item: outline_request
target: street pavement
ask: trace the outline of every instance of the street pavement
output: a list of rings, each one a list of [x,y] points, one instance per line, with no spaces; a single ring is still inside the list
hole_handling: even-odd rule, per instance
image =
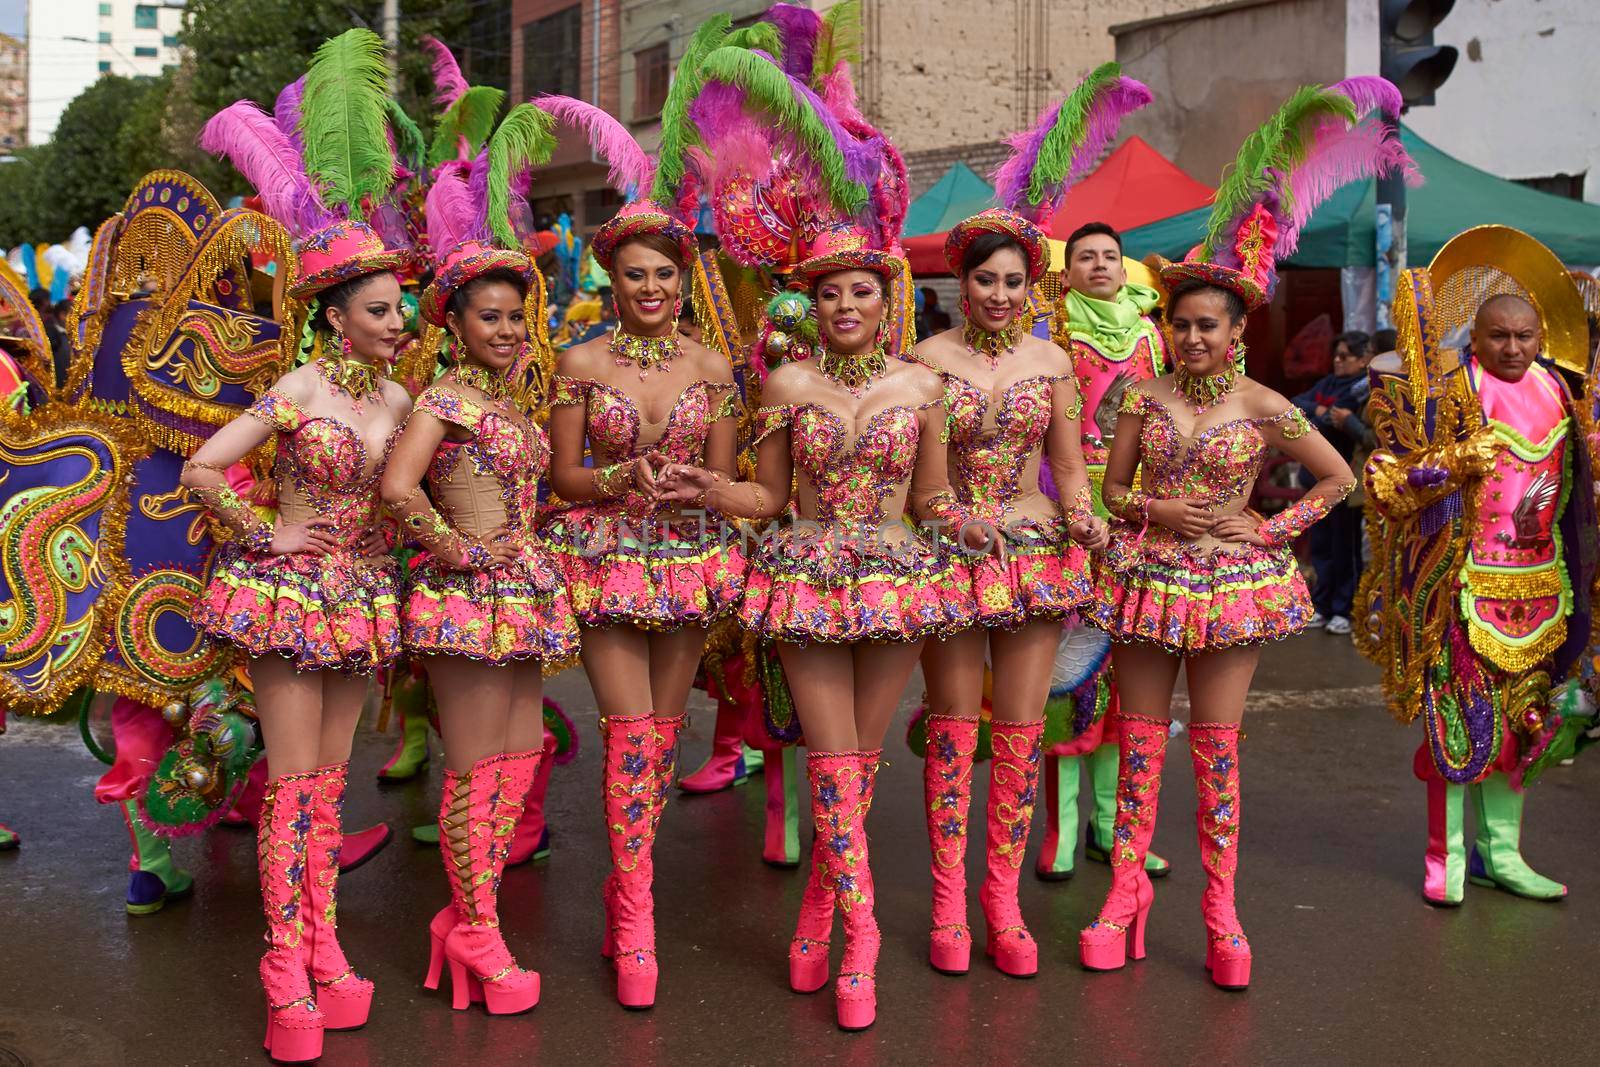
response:
[[[440,762],[423,781],[381,788],[372,779],[393,741],[363,725],[345,816],[350,827],[390,821],[396,841],[340,884],[340,938],[352,962],[378,985],[372,1022],[361,1032],[328,1035],[323,1063],[333,1067],[403,1064],[840,1064],[1094,1063],[1135,1064],[1372,1063],[1386,1061],[1591,1063],[1600,942],[1599,756],[1553,771],[1531,791],[1524,853],[1540,871],[1569,882],[1571,898],[1549,905],[1469,885],[1464,907],[1440,912],[1420,899],[1425,795],[1409,768],[1420,730],[1396,726],[1382,707],[1375,671],[1344,640],[1315,631],[1268,648],[1245,722],[1239,911],[1256,956],[1251,989],[1225,994],[1205,979],[1192,779],[1182,737],[1170,751],[1156,849],[1173,861],[1173,875],[1158,883],[1145,960],[1114,974],[1088,974],[1077,966],[1077,930],[1094,917],[1108,884],[1109,868],[1080,860],[1076,878],[1048,885],[1031,877],[1038,822],[1022,884],[1022,908],[1041,947],[1040,976],[1028,982],[1004,977],[979,956],[967,977],[942,977],[926,965],[929,884],[919,762],[905,747],[903,715],[892,730],[870,827],[883,944],[877,1027],[853,1036],[834,1028],[831,986],[811,997],[787,991],[785,956],[804,876],[760,862],[761,780],[712,797],[672,796],[656,853],[660,992],[653,1012],[622,1011],[598,951],[606,851],[599,812],[599,754],[589,689],[578,670],[552,680],[551,691],[581,726],[580,758],[555,772],[548,802],[556,850],[551,859],[507,872],[501,895],[502,927],[520,962],[543,973],[543,1000],[532,1013],[509,1019],[449,1010],[445,996],[422,991],[429,916],[449,898],[436,850],[413,845],[406,828],[435,816]],[[70,726],[18,720],[0,741],[0,817],[24,836],[22,850],[0,855],[0,1066],[218,1065],[261,1062],[262,1000],[255,967],[263,947],[252,834],[227,827],[176,844],[179,860],[197,876],[195,897],[139,919],[123,912],[128,840],[116,812],[91,798],[100,770]],[[973,803],[970,919],[980,939],[981,810],[988,776],[980,769]],[[712,713],[698,696],[681,763],[694,768],[708,751]]]

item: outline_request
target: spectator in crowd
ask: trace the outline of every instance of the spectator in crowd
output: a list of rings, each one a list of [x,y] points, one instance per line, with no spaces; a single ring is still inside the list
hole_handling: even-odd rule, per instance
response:
[[[950,314],[939,306],[938,292],[930,286],[922,286],[921,291],[923,298],[922,316],[927,328],[927,333],[919,332],[919,337],[928,337],[951,328],[953,324]]]
[[[66,382],[70,352],[70,345],[63,319],[51,301],[49,291],[42,287],[31,290],[29,297],[42,322],[52,353],[53,371],[57,387],[63,386]]]
[[[1358,448],[1363,447],[1372,435],[1363,418],[1369,391],[1367,369],[1371,359],[1371,339],[1364,333],[1352,330],[1334,339],[1333,372],[1319,380],[1312,388],[1294,398],[1294,402],[1346,461],[1352,461]],[[1345,635],[1351,633],[1350,617],[1360,571],[1361,508],[1343,502],[1311,530],[1311,558],[1317,576],[1312,598],[1316,613],[1310,625],[1324,626],[1330,634]],[[1302,471],[1301,484],[1309,489],[1306,472]]]
[[[612,331],[618,323],[611,286],[602,286],[598,291],[601,319],[586,328],[572,343],[576,345],[592,340]]]

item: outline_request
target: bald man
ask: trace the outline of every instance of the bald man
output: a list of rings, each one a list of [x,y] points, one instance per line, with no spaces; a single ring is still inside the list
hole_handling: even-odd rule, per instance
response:
[[[1479,306],[1459,371],[1482,410],[1483,427],[1464,442],[1403,456],[1379,449],[1366,466],[1370,500],[1391,521],[1425,520],[1463,510],[1470,522],[1459,524],[1463,560],[1446,604],[1442,658],[1424,685],[1424,702],[1454,702],[1424,721],[1459,723],[1460,730],[1430,729],[1413,765],[1428,790],[1429,838],[1425,866],[1424,898],[1437,906],[1460,905],[1466,880],[1541,901],[1564,898],[1567,887],[1532,870],[1520,853],[1524,777],[1533,778],[1574,743],[1549,704],[1552,687],[1562,684],[1589,640],[1586,568],[1577,547],[1594,536],[1594,503],[1575,487],[1589,485],[1586,447],[1575,431],[1573,398],[1559,375],[1540,360],[1544,331],[1538,310],[1519,295],[1496,295]],[[1474,844],[1468,854],[1463,831],[1464,799],[1470,794],[1475,814]],[[1457,493],[1465,508],[1449,505]]]

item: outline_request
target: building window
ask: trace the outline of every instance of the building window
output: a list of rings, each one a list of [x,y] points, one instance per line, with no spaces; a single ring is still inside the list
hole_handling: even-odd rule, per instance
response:
[[[1575,200],[1584,200],[1585,173],[1574,174],[1558,174],[1550,176],[1518,179],[1512,179],[1518,184],[1546,193]]]
[[[102,60],[98,62],[98,71],[103,74],[111,72],[111,62]]]
[[[508,43],[512,35],[512,0],[474,0],[470,5],[473,13],[466,34],[465,47],[456,53],[468,84],[492,86],[511,93],[511,55]]]
[[[558,94],[579,97],[582,24],[582,6],[575,5],[556,13],[523,25],[522,96],[529,97],[540,94]]]
[[[658,115],[666,99],[670,82],[670,45],[666,42],[634,53],[634,68],[635,84],[633,118],[637,121]]]
[[[163,35],[162,46],[169,49],[175,49],[179,47],[179,43],[177,37],[172,35]]]
[[[154,47],[144,46],[134,47],[134,56],[137,58],[154,58],[158,56],[158,49]]]
[[[155,6],[143,5],[136,5],[134,11],[134,24],[137,29],[158,29],[158,10]]]
[[[110,32],[106,31],[100,31],[98,34],[98,43],[105,45],[108,45],[112,43],[112,36]]]
[[[100,3],[98,7],[100,17],[113,17],[113,5],[109,3]]]

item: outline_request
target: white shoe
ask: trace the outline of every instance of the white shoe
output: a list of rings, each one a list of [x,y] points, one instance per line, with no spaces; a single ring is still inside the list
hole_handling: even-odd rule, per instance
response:
[[[1317,611],[1307,623],[1307,628],[1322,628],[1326,626],[1328,622],[1327,618]]]
[[[1352,632],[1350,622],[1347,617],[1335,615],[1326,622],[1326,632],[1333,635],[1348,635]]]

